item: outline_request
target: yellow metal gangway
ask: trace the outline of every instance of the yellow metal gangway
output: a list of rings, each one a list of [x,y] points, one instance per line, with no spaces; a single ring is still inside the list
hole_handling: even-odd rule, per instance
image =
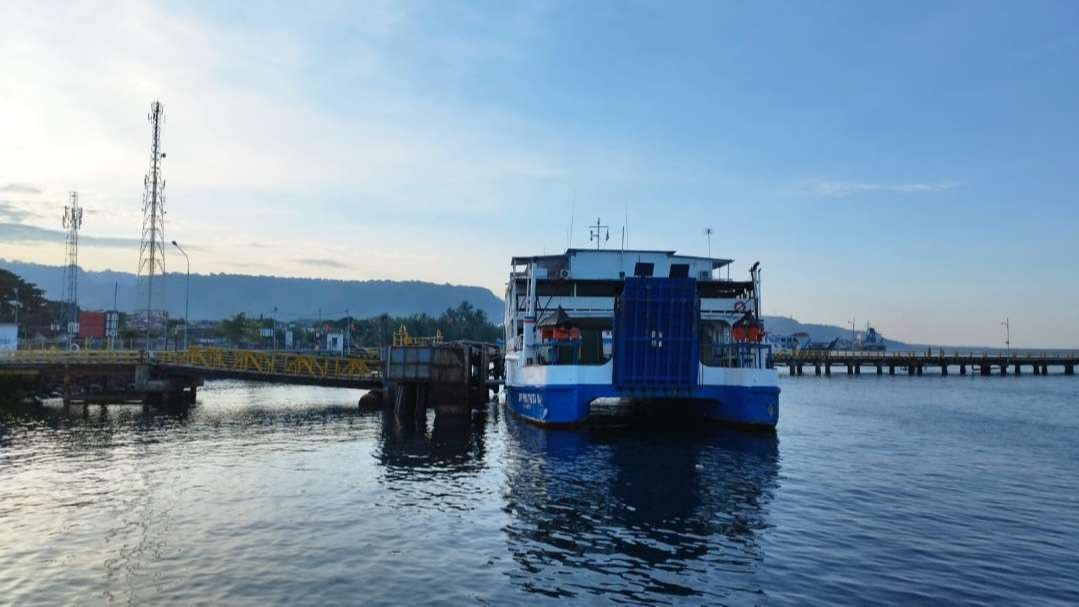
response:
[[[381,381],[381,363],[377,354],[367,353],[362,356],[337,356],[284,352],[218,348],[192,347],[183,351],[153,352],[150,357],[153,363],[167,367],[280,381],[297,380],[345,384],[369,385]]]
[[[393,333],[392,345],[395,347],[429,345],[434,345],[443,343],[443,336],[440,330],[436,330],[436,335],[429,337],[418,337],[410,335],[406,326],[402,325],[399,330]]]
[[[76,367],[86,370],[151,365],[176,370],[188,371],[195,375],[221,375],[284,383],[319,383],[363,387],[369,387],[381,382],[381,363],[377,350],[367,350],[358,355],[343,356],[220,348],[192,347],[183,351],[85,350],[30,350],[0,351],[0,373],[31,370],[44,371]]]

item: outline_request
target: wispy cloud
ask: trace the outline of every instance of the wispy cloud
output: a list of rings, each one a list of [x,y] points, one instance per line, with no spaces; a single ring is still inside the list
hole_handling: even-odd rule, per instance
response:
[[[35,215],[22,207],[13,201],[7,200],[0,200],[0,221],[7,221],[20,223],[30,217]]]
[[[31,242],[54,243],[64,243],[66,238],[65,232],[31,225],[12,223],[0,223],[0,239],[8,242],[27,243]],[[83,246],[92,246],[123,248],[137,248],[139,244],[139,239],[112,237],[100,237],[80,235],[79,244]]]
[[[305,258],[293,260],[297,263],[308,266],[328,268],[347,269],[353,268],[351,265],[333,259],[317,258]]]
[[[949,181],[897,183],[881,183],[835,180],[816,180],[804,184],[799,189],[819,196],[832,197],[843,197],[853,194],[873,192],[888,192],[911,193],[936,192],[949,190],[959,186],[959,182]]]
[[[30,194],[41,194],[42,190],[39,188],[29,184],[19,183],[9,183],[0,187],[0,192],[5,193]]]

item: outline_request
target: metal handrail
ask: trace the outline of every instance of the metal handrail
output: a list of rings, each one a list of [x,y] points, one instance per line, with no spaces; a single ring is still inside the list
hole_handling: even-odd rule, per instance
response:
[[[193,347],[182,351],[89,351],[33,350],[0,351],[0,365],[13,366],[128,365],[150,364],[197,370],[323,380],[348,381],[376,381],[381,375],[381,360],[376,356],[323,356],[270,351]]]
[[[550,365],[569,364],[576,365],[580,364],[580,357],[582,342],[580,339],[565,339],[561,340],[551,340],[538,344],[534,346],[541,364]],[[570,348],[572,353],[572,362],[568,363],[560,363],[558,360],[558,353],[561,348]]]
[[[731,368],[773,368],[774,357],[771,345],[766,343],[750,342],[730,342],[726,343],[716,343],[712,344],[713,363],[719,361],[719,366]]]
[[[72,351],[64,350],[9,350],[0,352],[0,364],[29,365],[43,365],[54,364],[61,365],[84,364],[136,364],[145,360],[145,353],[140,351],[126,350],[76,350]]]
[[[999,352],[948,351],[940,350],[933,352],[905,351],[880,352],[864,351],[807,350],[789,352],[781,351],[774,353],[775,358],[782,361],[791,360],[812,362],[813,361],[857,359],[863,361],[939,360],[945,358],[953,359],[960,358],[975,361],[1010,361],[1015,362],[1053,360],[1079,360],[1079,355],[1074,352],[1051,353],[1042,351],[1036,352],[1013,352],[1009,353]]]

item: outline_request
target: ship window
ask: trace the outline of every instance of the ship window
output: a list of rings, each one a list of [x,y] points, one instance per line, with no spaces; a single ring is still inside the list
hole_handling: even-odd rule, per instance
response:
[[[579,297],[616,297],[621,290],[622,284],[620,281],[598,281],[594,282],[578,282],[576,294]]]
[[[689,264],[672,264],[670,268],[669,277],[672,278],[689,278]]]
[[[653,276],[654,270],[654,264],[647,262],[637,262],[635,265],[634,276],[641,277],[649,277]]]

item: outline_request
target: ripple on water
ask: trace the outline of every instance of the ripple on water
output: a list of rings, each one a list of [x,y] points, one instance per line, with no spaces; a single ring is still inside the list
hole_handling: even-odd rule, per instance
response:
[[[567,598],[586,602],[738,604],[933,602],[1075,604],[1079,497],[1076,474],[1079,382],[1063,378],[868,378],[785,379],[779,434],[753,434],[627,412],[609,403],[599,406],[590,427],[577,431],[543,431],[504,416],[498,408],[473,421],[431,417],[411,426],[356,409],[357,392],[216,382],[200,392],[200,404],[183,416],[122,407],[64,411],[53,405],[0,412],[0,591],[12,603],[116,602],[429,603],[535,603]]]

